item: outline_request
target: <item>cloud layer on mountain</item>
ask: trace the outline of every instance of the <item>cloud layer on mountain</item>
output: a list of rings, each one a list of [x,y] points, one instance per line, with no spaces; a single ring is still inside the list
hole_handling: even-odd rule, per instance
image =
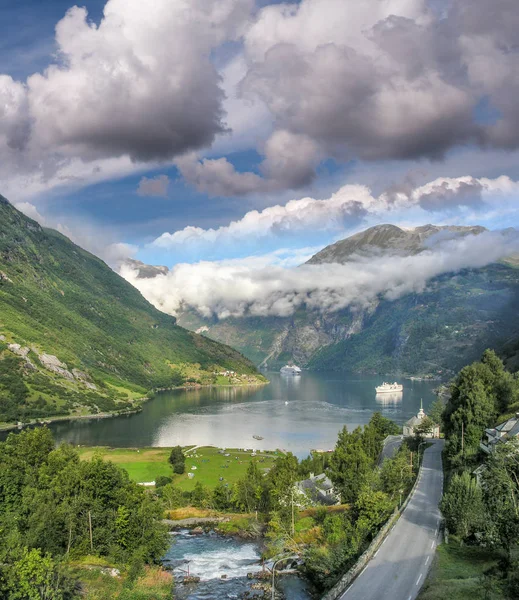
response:
[[[170,272],[150,279],[139,279],[135,270],[126,265],[121,268],[121,274],[159,309],[174,315],[185,309],[193,309],[205,317],[226,318],[232,316],[289,316],[302,307],[325,312],[332,312],[348,307],[364,307],[380,296],[392,300],[411,292],[421,292],[430,280],[439,275],[467,268],[480,268],[519,251],[519,233],[513,229],[502,232],[486,232],[455,239],[439,239],[435,245],[429,240],[427,249],[417,255],[406,257],[390,255],[367,258],[355,257],[347,264],[302,265],[296,268],[288,268],[274,264],[265,265],[256,257],[251,260],[208,262],[175,265]]]

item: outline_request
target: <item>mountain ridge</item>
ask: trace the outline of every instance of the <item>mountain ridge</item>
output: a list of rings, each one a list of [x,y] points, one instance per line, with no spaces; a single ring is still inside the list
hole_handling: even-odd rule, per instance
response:
[[[177,326],[175,318],[158,311],[132,286],[108,267],[102,260],[87,252],[56,231],[45,228],[19,212],[1,195],[0,200],[0,421],[19,420],[33,416],[76,415],[133,409],[140,398],[153,388],[218,383],[218,371],[232,370],[242,378],[238,383],[263,381],[250,361],[233,349]]]
[[[443,241],[462,236],[477,235],[489,230],[480,226],[438,226],[430,224],[413,228],[403,228],[390,224],[380,224],[372,227],[327,246],[309,259],[306,264],[319,264],[335,262],[344,263],[352,256],[371,256],[384,251],[406,256],[418,254],[427,248],[424,243],[437,237]]]
[[[465,269],[457,273],[448,273],[430,280],[423,292],[409,294],[392,301],[379,297],[363,308],[348,309],[325,313],[302,308],[289,317],[234,317],[223,320],[202,318],[193,309],[178,315],[179,323],[194,330],[203,328],[206,336],[223,341],[237,348],[258,364],[266,363],[276,368],[288,361],[313,369],[427,376],[445,376],[477,358],[486,347],[512,348],[514,339],[519,337],[519,321],[515,315],[519,306],[519,272],[517,259],[477,269]],[[353,257],[364,258],[415,255],[435,245],[460,236],[479,235],[487,230],[479,226],[466,227],[426,225],[408,230],[392,225],[379,225],[328,246],[316,254],[305,264],[346,263]]]

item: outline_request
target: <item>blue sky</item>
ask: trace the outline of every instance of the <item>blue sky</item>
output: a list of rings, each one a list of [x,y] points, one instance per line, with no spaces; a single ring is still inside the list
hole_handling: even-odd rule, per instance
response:
[[[421,0],[357,3],[352,0],[306,0],[292,5],[264,0],[224,0],[210,8],[201,0],[157,0],[149,10],[135,0],[109,0],[104,18],[105,0],[83,2],[89,17],[82,12],[67,0],[21,1],[0,5],[0,112],[5,105],[0,134],[0,189],[16,206],[50,226],[57,227],[105,258],[105,246],[123,242],[134,257],[157,265],[240,258],[289,249],[298,261],[301,249],[319,247],[373,224],[390,221],[408,227],[429,221],[448,224],[480,223],[492,228],[518,226],[519,122],[515,99],[519,91],[515,36],[498,14],[487,14],[485,0],[428,3]],[[517,4],[498,0],[517,12]],[[500,79],[490,66],[499,65]]]

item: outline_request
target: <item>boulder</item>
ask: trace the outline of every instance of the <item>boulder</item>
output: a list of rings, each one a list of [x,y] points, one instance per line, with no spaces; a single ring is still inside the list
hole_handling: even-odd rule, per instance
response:
[[[13,343],[12,344],[8,344],[8,349],[12,352],[24,358],[26,358],[29,352],[30,351],[28,347],[23,347],[19,344]]]

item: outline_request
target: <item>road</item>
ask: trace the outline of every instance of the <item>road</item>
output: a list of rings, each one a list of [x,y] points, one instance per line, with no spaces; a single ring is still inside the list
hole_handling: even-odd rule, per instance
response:
[[[386,458],[392,458],[398,449],[401,445],[403,441],[403,435],[393,435],[387,437],[384,444],[378,463],[380,467],[382,463]]]
[[[443,479],[441,455],[444,440],[438,440],[425,451],[419,480],[412,497],[405,510],[372,559],[340,598],[346,600],[415,600],[424,581],[431,564],[437,543],[440,514],[438,506],[442,492]]]

